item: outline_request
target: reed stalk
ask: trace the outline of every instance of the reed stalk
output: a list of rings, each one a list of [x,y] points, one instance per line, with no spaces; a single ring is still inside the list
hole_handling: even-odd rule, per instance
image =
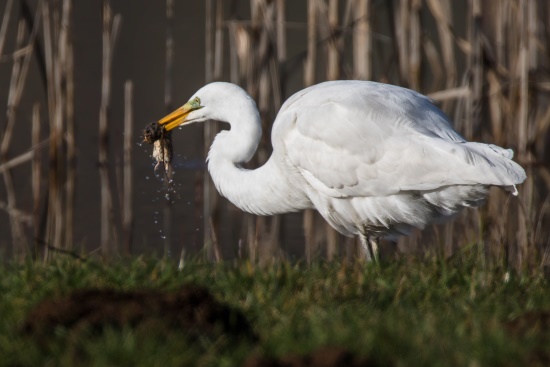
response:
[[[56,203],[56,209],[63,213],[66,219],[58,221],[56,231],[62,242],[60,247],[71,251],[73,244],[73,240],[76,170],[76,150],[74,120],[74,91],[72,46],[70,38],[71,32],[72,0],[63,0],[61,7],[60,27],[57,46],[56,79],[56,88],[58,95],[56,109],[56,118],[57,130],[62,132],[63,138],[58,140],[57,154],[64,167],[59,172],[59,181],[64,182],[65,188],[64,193],[61,192]],[[60,199],[64,196],[64,202]]]
[[[327,80],[338,80],[340,77],[340,51],[342,47],[342,39],[337,36],[339,28],[338,0],[329,0],[327,10],[327,32],[331,40],[327,45]],[[326,256],[329,261],[334,260],[338,252],[338,242],[339,237],[337,231],[329,225],[325,225],[326,229]],[[358,14],[364,23],[370,23],[367,14]],[[370,66],[366,63],[365,68],[365,77],[368,78],[369,72]],[[363,23],[361,31],[369,34],[367,37],[370,39],[370,35],[368,29],[364,30],[365,26]],[[368,1],[363,1],[361,6],[368,8]],[[368,41],[365,48],[369,48]],[[355,27],[359,27],[358,23]]]
[[[0,58],[3,54],[3,52],[8,28],[12,13],[13,1],[14,0],[7,0],[2,19],[2,23],[0,27]]]
[[[308,0],[307,15],[307,54],[304,66],[304,86],[307,87],[315,84],[315,80],[317,47],[317,2],[320,0]],[[317,213],[310,209],[304,210],[303,219],[303,224],[305,243],[305,254],[306,260],[309,264],[313,259],[313,257],[316,252],[315,229],[316,217]]]
[[[64,248],[62,233],[63,225],[66,219],[63,209],[63,195],[64,167],[63,130],[64,126],[63,121],[63,107],[65,94],[63,92],[61,84],[61,78],[62,80],[59,54],[57,52],[60,39],[57,37],[56,28],[55,4],[53,5],[45,3],[43,15],[47,81],[47,91],[50,132],[50,138],[49,157],[50,161],[49,182],[48,187],[49,191],[48,200],[48,221],[46,239],[47,247]],[[49,254],[44,254],[48,257]]]
[[[327,22],[326,31],[330,40],[327,45],[327,80],[338,80],[340,77],[340,53],[341,45],[340,43],[341,39],[337,37],[339,27],[338,0],[329,0],[327,10]]]
[[[133,230],[134,217],[133,216],[133,178],[132,157],[134,140],[133,129],[133,112],[134,108],[133,103],[133,82],[130,80],[126,80],[124,88],[124,139],[123,184],[123,233],[124,252],[128,256],[132,254]]]
[[[113,16],[109,0],[103,0],[103,24],[102,37],[103,41],[102,64],[101,99],[99,118],[99,150],[98,159],[100,180],[101,200],[100,206],[101,224],[101,238],[100,236],[101,249],[103,256],[107,256],[115,254],[118,250],[118,246],[115,237],[115,231],[112,204],[112,192],[109,174],[109,165],[108,158],[109,154],[108,135],[108,130],[111,88],[111,76],[112,60],[121,20],[120,15]]]
[[[174,45],[173,32],[174,4],[174,0],[166,0],[166,19],[165,72],[164,101],[166,113],[170,113],[173,109],[173,89],[172,85],[173,73]],[[163,178],[165,195],[163,214],[163,227],[164,257],[169,259],[173,240],[172,236],[173,198],[173,193],[171,188],[173,168],[170,161],[164,168],[165,177]]]
[[[435,20],[437,25],[440,49],[443,62],[444,72],[436,73],[433,84],[435,88],[440,89],[443,87],[447,90],[456,87],[457,81],[454,40],[452,29],[451,4],[449,0],[427,0],[427,6]],[[440,105],[444,111],[449,111],[453,106],[452,101],[446,101]],[[440,84],[444,78],[444,87]],[[433,61],[431,64],[438,68]]]
[[[40,145],[41,123],[40,118],[40,103],[35,103],[33,107],[32,120],[32,144],[33,148],[32,153],[32,167],[31,167],[33,207],[32,213],[33,219],[33,237],[35,245],[34,248],[34,256],[39,256],[40,243],[37,239],[41,238],[40,227],[40,223],[41,215],[40,217],[41,199],[41,184],[42,180],[41,173],[41,169],[42,161],[40,151],[38,148]]]
[[[114,251],[111,236],[111,225],[110,216],[112,200],[108,170],[108,110],[110,98],[110,77],[111,59],[110,55],[111,45],[110,46],[111,37],[112,17],[110,3],[108,0],[103,0],[103,31],[102,35],[103,41],[102,66],[102,76],[101,101],[99,117],[99,167],[101,198],[101,206],[100,210],[101,224],[101,235],[100,239],[101,249],[103,256],[111,255]]]
[[[223,11],[223,1],[217,0],[215,6],[212,0],[206,1],[206,32],[205,39],[206,53],[205,78],[207,83],[220,79],[223,66],[222,60],[223,40],[223,31],[222,27]],[[215,260],[215,255],[213,246],[214,238],[218,238],[217,232],[219,223],[219,206],[217,193],[209,175],[203,172],[203,242],[207,259],[211,261]],[[207,154],[210,145],[213,140],[216,133],[216,125],[211,124],[204,124],[204,154]]]
[[[370,0],[355,0],[353,5],[354,7],[354,15],[355,23],[353,27],[353,57],[354,79],[363,80],[371,80],[371,65],[372,55],[370,11]]]
[[[277,60],[280,64],[285,61],[287,57],[287,53],[286,51],[287,47],[286,34],[286,29],[285,18],[286,20],[285,11],[285,0],[276,0],[276,34],[277,56]]]
[[[14,59],[10,83],[7,105],[7,119],[0,146],[0,163],[5,164],[8,160],[8,155],[12,139],[16,116],[16,112],[19,106],[27,77],[35,39],[39,23],[35,21],[34,27],[31,31],[28,44],[26,47],[27,52],[21,53]],[[18,215],[14,215],[17,209],[15,188],[10,170],[8,168],[3,171],[4,184],[6,191],[8,212],[9,216],[13,242],[12,253],[22,256],[26,253],[28,243],[25,237],[24,230]],[[23,47],[25,29],[24,20],[20,19],[18,25],[18,29],[16,41],[16,49],[20,51]],[[37,6],[37,13],[35,18],[39,19],[42,9],[40,0]],[[9,23],[9,18],[4,17],[5,24]],[[5,35],[0,38],[0,42],[2,42]]]

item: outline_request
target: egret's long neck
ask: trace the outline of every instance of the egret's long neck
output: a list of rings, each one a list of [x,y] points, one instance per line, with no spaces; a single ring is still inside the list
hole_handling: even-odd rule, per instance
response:
[[[239,165],[250,160],[256,150],[261,134],[261,127],[258,113],[255,108],[240,114],[235,121],[231,122],[231,130],[222,132],[217,135],[210,149],[208,157],[208,168],[214,182],[220,194],[244,211],[260,215],[269,215],[301,210],[310,206],[309,201],[305,195],[292,184],[277,162],[277,158],[273,156],[262,166],[253,170],[244,169]]]

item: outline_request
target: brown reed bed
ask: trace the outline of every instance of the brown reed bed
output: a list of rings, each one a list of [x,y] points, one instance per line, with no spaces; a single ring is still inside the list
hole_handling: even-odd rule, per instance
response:
[[[527,169],[528,179],[521,187],[518,199],[497,190],[492,191],[487,205],[476,211],[466,211],[453,222],[401,239],[396,248],[403,254],[431,250],[450,257],[463,246],[476,244],[483,259],[517,268],[548,265],[550,261],[549,227],[550,155],[547,150],[550,124],[548,54],[545,46],[550,40],[546,25],[550,4],[541,0],[518,0],[453,2],[449,0],[402,0],[390,2],[363,0],[309,0],[300,7],[285,0],[222,1],[205,0],[205,82],[228,80],[243,86],[257,102],[265,132],[253,165],[263,164],[270,155],[270,127],[283,100],[298,88],[331,79],[367,79],[407,86],[429,95],[452,118],[458,130],[468,138],[514,148],[517,160]],[[71,15],[79,4],[73,1],[38,1],[29,20],[8,0],[0,17],[0,60],[12,64],[5,118],[1,120],[0,167],[4,190],[0,195],[0,209],[8,214],[12,248],[7,252],[21,256],[32,252],[48,259],[51,249],[72,250],[78,159],[75,137],[74,84],[74,58]],[[104,257],[119,253],[119,238],[126,253],[132,253],[133,230],[132,175],[132,80],[125,86],[124,152],[118,189],[124,192],[118,203],[113,200],[116,185],[109,160],[108,129],[111,98],[112,61],[116,58],[117,36],[121,26],[121,15],[113,15],[109,0],[103,1],[103,71],[98,128],[98,172],[101,197],[101,246]],[[256,217],[238,212],[217,194],[209,176],[203,173],[197,183],[195,205],[202,208],[203,242],[207,259],[220,261],[227,245],[220,230],[222,222],[240,232],[239,256],[263,263],[286,257],[284,242],[289,221],[297,217]],[[28,154],[11,155],[19,102],[25,91],[29,68],[43,65],[30,63],[32,58],[43,59],[47,104],[35,104]],[[354,242],[337,234],[313,211],[303,213],[304,252],[308,262],[318,256],[335,257],[354,256]],[[164,104],[167,112],[174,107],[172,80],[179,66],[174,64],[174,23],[179,7],[171,0],[166,1],[166,40]],[[19,205],[20,193],[13,183],[12,172],[17,165],[32,165],[32,207]],[[170,199],[163,210],[165,254],[177,235],[170,226],[173,217]],[[204,124],[204,153],[218,131],[216,124]],[[10,22],[17,22],[16,32],[8,32]],[[289,31],[305,40],[289,39]],[[45,117],[40,115],[40,109],[48,110]]]

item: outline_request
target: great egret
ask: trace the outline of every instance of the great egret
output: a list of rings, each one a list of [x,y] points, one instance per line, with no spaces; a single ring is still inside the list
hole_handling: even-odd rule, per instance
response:
[[[489,144],[468,142],[452,128],[450,121],[426,96],[402,87],[366,81],[330,81],[309,87],[294,94],[281,107],[272,128],[273,154],[263,166],[252,170],[243,168],[241,164],[250,160],[257,148],[261,134],[260,116],[253,99],[237,85],[221,82],[211,83],[198,90],[190,101],[159,121],[168,131],[180,125],[209,120],[215,120],[230,123],[230,130],[221,132],[215,137],[208,154],[208,169],[219,193],[244,211],[259,215],[270,215],[314,208],[339,232],[347,236],[360,235],[366,259],[377,258],[377,240],[381,237],[392,238],[409,233],[412,228],[423,228],[429,223],[450,217],[465,207],[479,206],[487,196],[490,186],[500,186],[517,195],[516,185],[526,180],[525,170],[512,160],[513,151]]]

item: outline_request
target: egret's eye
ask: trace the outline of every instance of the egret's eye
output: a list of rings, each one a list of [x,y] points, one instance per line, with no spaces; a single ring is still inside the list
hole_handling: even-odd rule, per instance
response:
[[[201,101],[199,97],[196,97],[192,99],[186,104],[193,110],[194,110],[202,108],[203,106],[200,105]]]

